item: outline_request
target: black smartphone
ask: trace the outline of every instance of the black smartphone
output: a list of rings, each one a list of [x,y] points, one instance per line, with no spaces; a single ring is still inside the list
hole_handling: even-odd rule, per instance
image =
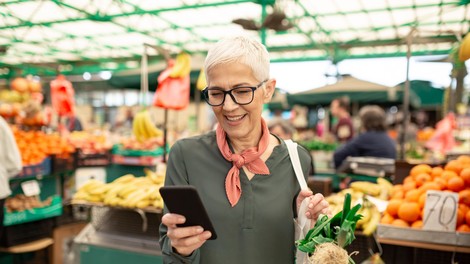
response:
[[[164,186],[160,188],[160,193],[169,212],[182,215],[186,218],[186,222],[183,224],[177,225],[182,227],[191,226],[201,226],[205,230],[211,231],[212,236],[208,239],[213,240],[217,238],[217,235],[211,221],[195,187],[190,185],[177,185],[175,186]]]

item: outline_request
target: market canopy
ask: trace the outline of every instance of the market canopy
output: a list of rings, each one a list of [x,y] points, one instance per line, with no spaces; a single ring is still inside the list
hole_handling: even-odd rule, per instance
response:
[[[410,89],[413,93],[419,97],[420,104],[420,108],[427,108],[425,109],[434,108],[441,108],[444,103],[444,96],[445,92],[444,87],[437,87],[429,81],[423,80],[410,80]],[[405,84],[404,82],[397,85],[398,87],[403,88]]]
[[[260,40],[268,47],[273,61],[329,60],[336,61],[348,58],[403,56],[406,52],[406,37],[413,31],[412,55],[449,54],[457,40],[469,31],[470,12],[467,0],[426,0],[404,1],[372,0],[324,1],[302,0],[230,0],[226,1],[202,0],[145,1],[141,0],[102,0],[98,1],[54,0],[33,1],[23,0],[8,0],[0,2],[0,76],[7,77],[17,74],[55,75],[58,71],[64,74],[81,74],[86,71],[93,73],[105,70],[114,71],[139,68],[144,43],[159,47],[161,52],[149,50],[149,63],[162,62],[162,52],[174,55],[181,51],[204,55],[212,44],[223,37],[244,33]]]
[[[359,79],[346,74],[336,83],[313,89],[303,92],[287,95],[287,100],[290,105],[300,105],[307,106],[328,105],[336,98],[347,95],[352,103],[367,104],[386,104],[401,103],[403,98],[402,88],[397,86],[395,87],[391,87]],[[420,101],[414,92],[410,91],[410,101],[412,106],[419,106]]]

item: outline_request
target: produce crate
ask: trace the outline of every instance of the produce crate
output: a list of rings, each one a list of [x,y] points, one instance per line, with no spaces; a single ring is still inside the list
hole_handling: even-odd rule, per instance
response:
[[[41,163],[33,165],[25,166],[23,166],[22,171],[15,177],[26,177],[42,175],[47,175],[51,173],[51,159],[50,157],[46,157]]]
[[[71,154],[67,157],[62,157],[57,155],[53,155],[51,158],[52,173],[61,173],[75,170],[77,166],[77,152],[69,153]]]
[[[8,226],[4,227],[3,234],[0,240],[0,246],[5,247],[9,247],[17,245],[34,241],[42,238],[51,237],[53,229],[54,222],[53,218],[49,218],[45,219],[16,225]]]
[[[159,162],[163,161],[163,156],[156,157],[154,156],[130,156],[116,155],[112,155],[112,160],[114,164],[126,165],[143,166],[154,166]]]
[[[161,147],[151,150],[142,150],[124,149],[122,145],[123,144],[117,144],[115,145],[114,145],[112,150],[112,154],[122,156],[130,156],[134,157],[147,156],[151,156],[155,157],[162,156],[165,148]],[[167,154],[169,150],[169,149],[168,145],[167,148]]]
[[[408,228],[395,227],[395,226],[379,224],[377,230],[378,238],[385,238],[412,241],[430,243],[449,245],[462,246],[470,246],[470,233],[439,231],[427,230],[423,230]]]
[[[3,224],[5,226],[11,226],[25,223],[39,220],[53,217],[61,215],[63,210],[62,199],[60,196],[53,196],[52,201],[50,206],[39,208],[35,208],[18,212],[5,213]]]
[[[78,149],[77,154],[77,167],[89,167],[102,166],[106,166],[110,164],[111,162],[111,152],[110,150],[100,153],[85,153],[80,149]]]

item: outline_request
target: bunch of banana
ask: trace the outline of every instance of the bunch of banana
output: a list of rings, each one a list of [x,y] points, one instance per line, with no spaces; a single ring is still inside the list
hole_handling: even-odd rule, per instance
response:
[[[188,76],[190,72],[191,68],[191,59],[190,55],[184,52],[182,52],[177,55],[175,63],[170,74],[170,77],[175,78],[179,78]]]
[[[112,206],[118,206],[130,208],[139,208],[152,207],[163,208],[163,201],[160,195],[159,190],[164,181],[164,176],[153,172],[147,169],[145,171],[146,176],[140,177],[136,177],[131,174],[123,175],[112,182],[107,184],[94,180],[90,180],[81,187],[73,197],[74,200],[83,200],[91,202],[102,202],[107,205]]]
[[[150,114],[148,110],[144,110],[139,112],[135,115],[133,122],[133,133],[136,138],[138,141],[142,141],[153,138],[163,136],[163,132],[154,125],[151,119],[151,118]]]
[[[350,184],[350,188],[356,191],[379,198],[383,200],[387,200],[392,192],[393,186],[390,182],[383,178],[377,178],[377,183],[362,181],[353,182]]]
[[[470,59],[470,34],[467,33],[467,34],[462,41],[460,45],[458,56],[458,58],[461,62],[465,62],[466,60]]]

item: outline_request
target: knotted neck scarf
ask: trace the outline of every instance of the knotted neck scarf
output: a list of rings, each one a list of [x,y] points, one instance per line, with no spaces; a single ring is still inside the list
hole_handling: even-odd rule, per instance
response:
[[[269,140],[270,134],[267,126],[264,120],[261,118],[262,134],[258,146],[249,148],[238,154],[232,153],[228,145],[226,133],[220,125],[216,128],[216,135],[218,148],[225,159],[232,162],[233,165],[227,174],[225,182],[226,195],[232,207],[234,207],[238,202],[241,196],[240,170],[244,165],[251,173],[266,175],[270,174],[270,172],[264,161],[260,157],[266,150],[269,144]]]

